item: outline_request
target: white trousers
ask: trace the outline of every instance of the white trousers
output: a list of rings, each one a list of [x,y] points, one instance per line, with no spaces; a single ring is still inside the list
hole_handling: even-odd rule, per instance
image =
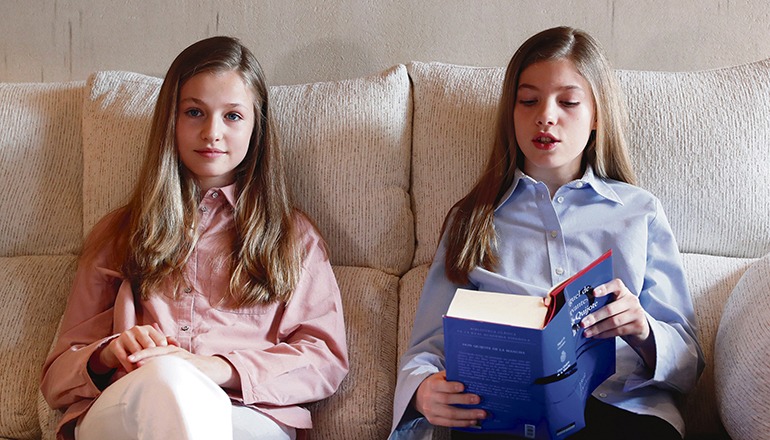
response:
[[[97,399],[87,413],[79,419],[75,432],[76,440],[213,440],[249,440],[253,439],[294,440],[296,435],[294,428],[283,425],[253,409],[232,403],[224,391],[189,362],[169,355],[153,360],[110,385]]]

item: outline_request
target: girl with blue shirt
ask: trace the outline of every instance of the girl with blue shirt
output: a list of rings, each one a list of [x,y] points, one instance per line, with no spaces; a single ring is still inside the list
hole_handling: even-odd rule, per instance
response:
[[[393,438],[430,438],[433,426],[470,427],[489,416],[483,409],[456,407],[477,404],[485,397],[463,392],[463,384],[445,380],[442,319],[457,287],[540,296],[611,248],[616,279],[595,288],[596,296],[613,295],[613,302],[582,319],[586,337],[616,338],[616,374],[600,385],[589,400],[586,411],[586,428],[573,435],[571,439],[605,438],[682,439],[685,425],[676,404],[677,396],[692,390],[703,367],[703,357],[696,338],[694,312],[676,242],[658,198],[635,185],[624,134],[625,110],[610,67],[595,39],[580,30],[560,26],[534,35],[519,48],[508,65],[499,106],[493,150],[486,169],[472,190],[453,207],[445,221],[441,241],[423,288],[409,348],[401,360],[394,405]],[[484,434],[452,431],[452,438],[485,438]]]

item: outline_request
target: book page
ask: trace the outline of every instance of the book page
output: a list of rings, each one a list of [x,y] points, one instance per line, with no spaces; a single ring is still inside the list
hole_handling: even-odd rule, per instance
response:
[[[526,328],[541,329],[545,321],[547,310],[542,297],[469,290],[458,288],[447,312],[446,316],[477,321],[481,321]]]

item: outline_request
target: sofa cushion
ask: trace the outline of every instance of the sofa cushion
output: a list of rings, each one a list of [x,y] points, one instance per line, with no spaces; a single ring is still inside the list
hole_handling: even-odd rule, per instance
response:
[[[620,83],[625,92],[631,117],[630,143],[632,159],[641,185],[660,197],[683,252],[750,258],[759,258],[770,252],[770,174],[770,156],[767,151],[770,144],[770,59],[758,62],[708,71],[680,72],[617,71]]]
[[[756,260],[693,254],[683,254],[683,263],[692,300],[694,305],[697,323],[697,334],[705,359],[706,365],[695,389],[685,397],[682,407],[688,438],[715,438],[716,433],[723,432],[715,399],[715,380],[714,375],[715,341],[722,316],[722,311],[733,289],[743,274]]]
[[[724,425],[732,440],[743,440],[767,438],[770,427],[770,398],[770,378],[767,373],[770,369],[767,344],[770,339],[770,279],[770,254],[749,267],[731,294],[725,306],[716,339],[715,358],[715,373],[717,402]]]
[[[406,273],[401,279],[399,285],[399,304],[398,327],[399,331],[398,338],[398,359],[400,359],[408,348],[411,337],[411,332],[414,324],[416,312],[425,280],[431,265],[426,263],[418,266]]]
[[[0,214],[0,256],[77,253],[82,237],[82,156],[80,127],[82,98],[85,88],[85,81],[67,83],[29,84],[0,83],[0,127],[4,127],[0,140],[0,159],[3,169],[0,179],[5,207]]]
[[[387,438],[392,418],[392,400],[395,386],[397,351],[398,278],[370,268],[334,267],[334,271],[340,286],[345,317],[350,364],[350,371],[335,395],[310,406],[313,418],[312,438],[334,440],[346,438],[365,439]]]
[[[312,84],[270,87],[272,107],[285,150],[287,174],[299,206],[315,220],[328,242],[333,264],[371,267],[395,274],[402,273],[409,269],[414,249],[413,223],[408,193],[411,137],[411,104],[408,78],[405,66],[397,66],[379,74],[364,78]],[[102,215],[126,201],[140,168],[153,107],[161,79],[128,72],[97,72],[88,81],[89,93],[84,106],[83,127],[85,172],[83,185],[84,201],[84,225],[87,232]]]
[[[3,306],[0,310],[0,353],[0,381],[3,385],[0,389],[0,437],[24,439],[40,437],[36,402],[42,367],[60,318],[64,310],[73,278],[76,261],[75,256],[27,256],[23,257],[0,258],[0,283],[3,287]]]
[[[415,220],[416,246],[413,267],[430,261],[437,246],[442,223],[451,206],[469,191],[482,171],[490,151],[496,107],[500,95],[504,72],[501,68],[479,68],[436,63],[412,62],[408,68],[413,85],[414,107],[412,162],[412,192]]]
[[[642,187],[649,189],[661,199],[682,251],[687,252],[757,259],[770,251],[767,220],[770,216],[770,156],[766,151],[770,141],[770,59],[745,65],[707,71],[685,72],[616,71],[625,93],[632,120],[630,131],[630,153]],[[429,261],[437,245],[440,226],[449,208],[470,189],[485,165],[493,135],[496,103],[499,99],[504,68],[481,68],[434,63],[413,62],[407,67],[414,86],[413,192],[417,244],[414,266]]]

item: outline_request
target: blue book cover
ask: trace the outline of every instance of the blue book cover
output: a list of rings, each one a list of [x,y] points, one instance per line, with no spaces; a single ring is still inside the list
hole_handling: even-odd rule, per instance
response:
[[[505,293],[483,292],[458,289],[447,313],[443,318],[447,380],[463,382],[467,392],[481,395],[481,403],[475,406],[486,410],[489,416],[477,427],[463,430],[493,433],[505,433],[533,439],[563,439],[585,427],[584,414],[586,401],[593,390],[615,372],[615,339],[586,339],[579,324],[583,317],[606,304],[612,296],[594,297],[592,288],[613,279],[612,254],[608,251],[594,262],[550,291],[548,306],[543,298]]]

